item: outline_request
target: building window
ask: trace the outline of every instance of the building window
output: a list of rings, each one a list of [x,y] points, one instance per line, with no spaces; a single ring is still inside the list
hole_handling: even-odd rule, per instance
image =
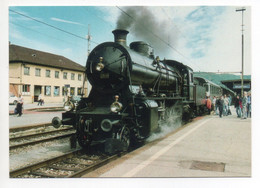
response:
[[[63,85],[62,90],[62,96],[65,96],[63,95],[67,96],[68,92],[68,87],[64,87]]]
[[[59,96],[60,94],[60,87],[58,86],[54,86],[54,96]]]
[[[82,88],[78,88],[77,91],[77,95],[81,95],[82,91]]]
[[[67,72],[63,72],[63,79],[67,79]]]
[[[41,76],[41,69],[37,68],[35,70],[35,76]]]
[[[59,71],[55,71],[55,78],[59,78]]]
[[[51,86],[45,86],[44,88],[44,92],[46,96],[51,96]]]
[[[78,74],[78,80],[81,81],[82,77],[82,75],[80,74]]]
[[[71,73],[71,80],[75,80],[75,74],[73,73]]]
[[[30,95],[30,85],[23,85],[22,91],[22,95]]]
[[[70,90],[70,95],[73,96],[75,95],[75,87],[71,87]]]
[[[50,77],[50,70],[46,70],[46,77]]]
[[[30,75],[30,67],[24,67],[24,75]]]

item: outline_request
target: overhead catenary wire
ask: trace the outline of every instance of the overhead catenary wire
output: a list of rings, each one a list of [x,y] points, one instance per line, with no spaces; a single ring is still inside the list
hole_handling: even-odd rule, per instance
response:
[[[21,13],[13,10],[11,9],[8,10],[22,16],[35,21],[39,23],[43,24],[47,26],[55,29],[68,34],[81,39],[84,40],[88,41],[89,40],[85,37],[80,36],[73,33],[57,27],[42,21],[36,19]],[[96,42],[92,40],[90,41],[98,45],[99,43]]]
[[[42,35],[43,35],[50,38],[57,40],[62,42],[67,43],[74,45],[76,44],[74,44],[71,42],[60,39],[46,34],[46,33],[39,32],[38,30],[35,30],[24,26],[16,23],[11,22],[9,23],[19,27],[26,29],[39,34]],[[81,45],[83,48],[83,45],[81,44],[77,44],[77,45]]]

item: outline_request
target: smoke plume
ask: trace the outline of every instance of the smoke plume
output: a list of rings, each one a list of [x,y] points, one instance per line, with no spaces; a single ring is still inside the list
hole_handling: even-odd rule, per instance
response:
[[[160,19],[158,15],[154,11],[152,12],[153,8],[143,7],[124,7],[122,12],[117,21],[117,29],[125,29],[129,31],[129,32],[136,37],[136,40],[140,40],[149,43],[153,47],[155,51],[155,55],[159,55],[162,60],[164,57],[169,58],[169,55],[172,50],[167,44],[174,45],[176,42],[177,36],[174,31],[174,27],[169,18],[164,20]]]

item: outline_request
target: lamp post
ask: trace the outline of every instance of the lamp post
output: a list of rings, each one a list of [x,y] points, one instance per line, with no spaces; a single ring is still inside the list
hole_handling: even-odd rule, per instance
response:
[[[243,89],[244,85],[243,87],[244,84],[243,80],[244,70],[244,32],[243,34],[244,28],[243,17],[244,11],[247,9],[243,8],[239,8],[241,9],[236,9],[236,12],[242,12],[242,26],[241,24],[242,28],[242,71],[241,86],[241,98],[243,95]]]

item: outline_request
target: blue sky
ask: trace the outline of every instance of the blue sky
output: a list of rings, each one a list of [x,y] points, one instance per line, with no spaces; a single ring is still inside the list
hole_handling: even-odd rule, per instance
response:
[[[241,13],[235,11],[237,7],[233,6],[203,6],[169,7],[171,6],[159,7],[145,7],[153,17],[152,23],[147,26],[143,23],[138,21],[139,19],[135,17],[136,25],[140,26],[144,25],[148,31],[155,33],[164,41],[145,41],[156,47],[154,52],[162,58],[174,59],[182,62],[197,71],[207,71],[236,72],[241,71]],[[48,52],[64,56],[84,66],[87,59],[87,55],[88,43],[86,39],[88,34],[88,26],[90,26],[91,44],[91,50],[98,44],[107,41],[113,41],[113,36],[111,31],[115,29],[117,20],[122,11],[126,11],[129,7],[103,6],[9,6],[9,41],[13,44]],[[251,14],[251,7],[246,7],[246,11],[244,15],[245,33],[245,74],[251,74],[251,58],[250,54],[251,50],[251,22],[250,18]],[[130,33],[128,37],[128,44],[135,40],[143,40],[146,36],[134,34],[134,27],[129,27]],[[144,11],[138,7],[137,11]],[[63,32],[58,29],[71,33],[71,34]],[[166,44],[170,44],[171,48]]]

